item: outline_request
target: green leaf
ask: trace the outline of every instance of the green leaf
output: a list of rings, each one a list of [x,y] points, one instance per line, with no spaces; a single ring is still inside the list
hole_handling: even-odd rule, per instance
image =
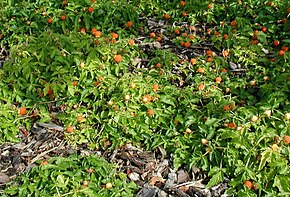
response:
[[[285,39],[281,42],[290,43],[290,39]]]
[[[174,106],[175,106],[175,104],[171,96],[167,95],[163,95],[162,97],[161,95],[160,101],[167,104]]]
[[[74,96],[75,92],[75,87],[72,85],[68,85],[68,91],[71,96]]]
[[[62,187],[65,188],[66,187],[69,180],[70,179],[66,179],[66,181],[64,176],[60,174],[61,175],[58,175],[56,179],[57,181],[57,185],[58,187]]]
[[[219,183],[221,183],[224,179],[224,175],[223,171],[220,171],[218,172],[212,176],[212,177],[208,183],[206,187],[209,188],[214,186],[218,184]]]
[[[270,160],[271,158],[271,152],[273,152],[269,149],[265,150],[261,155],[261,159],[258,169],[259,171],[262,170],[263,167],[265,166],[266,162]]]
[[[290,195],[290,178],[289,176],[281,175],[277,175],[274,180],[274,182],[273,187],[277,187],[282,194],[285,194],[285,192],[288,192],[287,195]]]
[[[229,131],[224,131],[221,136],[221,139],[235,138],[239,137],[238,133],[237,132]]]

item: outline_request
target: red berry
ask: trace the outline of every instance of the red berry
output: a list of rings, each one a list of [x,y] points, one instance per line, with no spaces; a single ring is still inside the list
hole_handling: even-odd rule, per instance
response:
[[[283,135],[283,140],[286,144],[290,144],[290,136],[286,135],[284,137]]]
[[[65,21],[66,20],[66,16],[64,15],[62,15],[61,18],[62,21]]]
[[[248,180],[244,182],[244,186],[248,187],[246,188],[252,189],[253,187],[253,183],[250,181]]]
[[[284,56],[284,51],[282,50],[281,49],[278,53],[279,56]]]
[[[95,10],[94,9],[93,7],[89,7],[88,10],[89,13],[91,13]]]
[[[52,24],[53,20],[52,18],[48,18],[47,21],[49,24]]]

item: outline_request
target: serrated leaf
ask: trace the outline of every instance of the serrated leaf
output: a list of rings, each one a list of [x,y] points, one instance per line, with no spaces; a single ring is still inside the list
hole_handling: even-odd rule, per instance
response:
[[[44,87],[44,91],[43,89],[44,95],[48,95],[47,94],[50,88],[50,84],[46,83]]]
[[[221,139],[236,138],[240,136],[235,132],[231,131],[224,131],[221,136]]]
[[[290,188],[290,178],[289,176],[281,175],[277,175],[274,180],[274,182],[273,187],[277,187],[281,193],[289,192],[288,193],[289,196]]]
[[[214,186],[218,184],[219,183],[221,183],[224,179],[224,173],[221,171],[219,171],[219,172],[212,176],[212,177],[208,183],[206,187],[209,188]]]
[[[273,152],[269,149],[268,149],[261,154],[261,159],[258,170],[260,171],[265,165],[268,160],[269,162],[269,160],[271,157],[271,152]]]
[[[174,106],[175,106],[175,104],[173,100],[170,96],[164,95],[166,96],[162,96],[160,99],[161,102]]]
[[[71,96],[74,96],[75,90],[74,86],[70,85],[68,85],[68,91]]]
[[[208,118],[205,123],[205,124],[209,126],[213,126],[216,125],[217,122],[218,124],[219,120],[220,119],[212,118]]]
[[[290,39],[285,39],[281,42],[290,43]]]

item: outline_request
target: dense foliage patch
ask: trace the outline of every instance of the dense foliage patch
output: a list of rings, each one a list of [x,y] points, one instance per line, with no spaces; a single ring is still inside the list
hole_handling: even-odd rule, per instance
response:
[[[97,156],[81,157],[76,155],[72,155],[68,158],[58,157],[52,158],[46,163],[42,162],[40,167],[34,168],[26,174],[23,174],[17,178],[18,183],[10,187],[6,192],[7,195],[11,196],[15,195],[20,196],[75,196],[133,196],[133,193],[137,190],[135,183],[126,183],[126,174],[117,174],[114,169],[114,166],[108,163],[105,159],[101,159]]]
[[[288,48],[289,44],[290,25],[289,20],[290,6],[287,1],[229,1],[225,4],[214,1],[195,1],[167,2],[155,0],[143,1],[91,1],[21,1],[3,0],[0,12],[0,33],[1,43],[9,46],[10,58],[0,70],[0,115],[1,121],[0,128],[1,142],[18,140],[19,127],[24,126],[28,131],[35,121],[46,122],[54,121],[65,127],[67,140],[74,145],[87,144],[90,149],[113,149],[129,142],[151,150],[160,146],[175,154],[174,165],[177,169],[183,165],[195,166],[210,174],[209,187],[223,181],[225,177],[229,178],[231,187],[227,193],[234,195],[290,195],[289,167],[290,103],[289,104],[290,69]]]

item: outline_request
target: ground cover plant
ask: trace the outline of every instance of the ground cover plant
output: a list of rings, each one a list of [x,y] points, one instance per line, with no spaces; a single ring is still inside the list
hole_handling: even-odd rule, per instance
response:
[[[236,196],[257,196],[290,195],[289,161],[290,141],[290,105],[289,101],[290,69],[288,48],[290,41],[290,5],[288,1],[231,0],[226,2],[212,1],[174,1],[170,2],[157,0],[139,1],[96,1],[92,0],[80,1],[35,1],[25,0],[18,2],[11,0],[4,0],[0,5],[0,34],[2,53],[7,55],[1,59],[0,79],[0,143],[21,141],[20,135],[30,135],[30,130],[36,122],[48,123],[52,122],[64,128],[65,139],[70,144],[76,146],[85,146],[90,150],[112,151],[128,144],[147,150],[154,150],[161,148],[174,155],[173,164],[175,169],[184,168],[189,171],[194,167],[207,174],[204,182],[209,188],[226,181],[228,185],[226,194]],[[118,196],[117,191],[124,190],[123,196],[137,194],[136,186],[132,182],[125,184],[127,177],[123,174],[99,174],[91,189],[79,189],[88,175],[83,171],[87,168],[86,161],[98,161],[96,165],[110,165],[96,158],[83,158],[74,156],[66,158],[51,158],[48,165],[43,165],[15,179],[24,186],[17,187],[10,184],[2,191],[3,195],[25,195],[30,192],[36,195],[84,195],[92,196],[97,194],[105,196]],[[63,180],[73,166],[61,167],[63,162],[70,161],[75,167],[77,176],[73,179]],[[52,178],[44,182],[49,186],[55,184],[54,179],[61,183],[60,189],[52,190],[42,185],[43,178],[42,171]],[[104,190],[107,179],[115,183],[112,190]],[[68,183],[73,184],[70,189],[66,188]],[[33,181],[33,187],[27,186]]]

